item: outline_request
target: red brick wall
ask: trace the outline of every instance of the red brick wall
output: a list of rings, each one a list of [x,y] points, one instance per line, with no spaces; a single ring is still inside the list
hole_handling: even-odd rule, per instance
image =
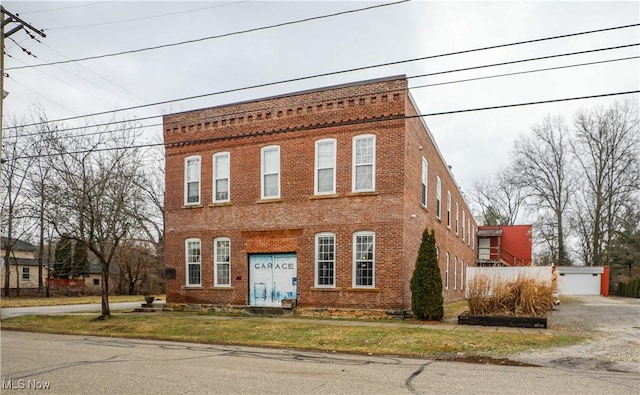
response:
[[[410,308],[410,292],[408,286],[424,226],[435,228],[441,251],[460,249],[466,263],[472,261],[473,252],[436,222],[433,214],[436,173],[443,177],[443,200],[449,188],[466,209],[457,190],[420,120],[403,120],[405,111],[415,111],[408,99],[405,78],[393,78],[359,85],[353,85],[166,116],[164,120],[166,151],[166,266],[176,268],[177,279],[167,281],[167,300],[172,303],[248,304],[248,254],[260,252],[296,252],[298,265],[298,306],[368,308]],[[361,134],[376,135],[376,192],[352,194],[352,138]],[[352,289],[352,240],[354,231],[374,231],[376,235],[375,289]],[[334,137],[337,141],[336,176],[336,195],[314,197],[314,164],[315,140]],[[314,235],[320,232],[336,233],[336,288],[331,290],[314,288]],[[281,159],[281,200],[260,201],[260,149],[271,144],[279,144]],[[212,154],[225,151],[231,154],[230,204],[212,204]],[[231,288],[224,289],[213,286],[213,240],[217,237],[229,237],[231,241]],[[184,159],[191,155],[201,155],[201,206],[184,208]],[[185,242],[186,238],[200,238],[202,243],[202,288],[185,288]],[[420,207],[420,158],[423,152],[429,157],[429,204],[426,210]],[[459,297],[459,293],[450,293],[448,299]],[[424,146],[421,152],[415,144]]]

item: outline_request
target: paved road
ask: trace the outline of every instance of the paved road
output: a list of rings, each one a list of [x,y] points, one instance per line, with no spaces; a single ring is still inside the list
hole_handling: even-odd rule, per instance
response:
[[[8,308],[0,308],[0,318],[2,319],[24,315],[45,314],[57,314],[83,312],[101,312],[101,304],[79,304],[75,305],[45,306]],[[141,307],[142,302],[123,302],[121,303],[110,303],[110,310],[131,309]]]
[[[80,336],[71,336],[2,331],[2,394],[14,393],[81,394],[258,394],[286,393],[297,394],[579,394],[636,394],[640,385],[640,376],[628,373],[472,364],[390,357],[362,356],[285,350]],[[7,390],[10,386],[37,387],[49,386],[48,390]]]

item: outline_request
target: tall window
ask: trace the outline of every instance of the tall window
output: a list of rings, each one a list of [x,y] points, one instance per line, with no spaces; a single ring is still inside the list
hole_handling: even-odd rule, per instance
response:
[[[228,202],[230,199],[230,155],[227,151],[222,153],[213,154],[213,172],[214,176],[213,185],[213,202]]]
[[[428,163],[425,157],[422,157],[422,161],[421,188],[421,203],[426,209],[427,205],[427,200],[428,172]]]
[[[471,240],[471,231],[470,218],[471,217],[467,218],[467,244],[469,247]]]
[[[445,255],[445,290],[448,290],[449,288],[449,279],[450,261],[450,257],[449,252],[446,252]]]
[[[185,241],[186,249],[186,286],[201,286],[201,243],[199,239],[188,239]]]
[[[354,279],[353,284],[354,287],[374,287],[375,265],[375,234],[372,232],[359,232],[354,233],[353,244]]]
[[[476,235],[475,230],[476,232],[475,226],[472,226],[472,230],[471,234],[472,238],[471,245],[473,251],[475,248],[475,239],[476,241],[475,233]]]
[[[333,194],[336,190],[336,176],[336,139],[324,139],[316,142],[315,159],[315,194]]]
[[[214,282],[215,286],[227,287],[231,285],[230,276],[230,238],[216,238],[214,241],[214,249],[215,253],[214,258]]]
[[[462,241],[465,241],[465,225],[466,217],[466,213],[463,209],[462,214]]]
[[[261,195],[263,199],[280,198],[280,146],[268,146],[261,149],[261,172],[262,176],[261,191]]]
[[[185,205],[200,204],[200,178],[201,174],[200,167],[200,156],[193,156],[185,159]]]
[[[441,180],[439,176],[437,176],[436,179],[436,217],[441,220]]]
[[[454,274],[453,278],[454,286],[454,290],[457,290],[458,271],[458,260],[457,256],[455,257],[454,258]]]
[[[460,290],[464,290],[464,277],[466,269],[464,263],[464,262],[461,258],[460,263]]]
[[[459,204],[460,203],[456,202],[455,207],[455,234],[458,235],[459,233]]]
[[[451,224],[451,192],[449,191],[447,191],[447,228],[449,228],[450,230]]]
[[[353,166],[352,175],[353,183],[352,188],[354,192],[375,191],[375,135],[361,135],[353,138]]]
[[[321,233],[316,235],[315,239],[316,261],[316,287],[335,287],[335,235],[332,233]]]

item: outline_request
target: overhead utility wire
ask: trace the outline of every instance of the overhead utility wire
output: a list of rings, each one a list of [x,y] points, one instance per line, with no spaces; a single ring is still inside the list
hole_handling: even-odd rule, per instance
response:
[[[126,111],[147,107],[161,105],[176,102],[190,100],[251,89],[259,88],[288,83],[352,72],[412,62],[480,51],[529,43],[558,39],[573,36],[589,34],[600,32],[639,26],[640,24],[627,25],[594,30],[549,37],[490,46],[477,48],[421,57],[412,59],[391,62],[374,65],[336,71],[308,76],[289,79],[236,88],[175,99],[166,100],[153,103],[88,114],[83,116],[62,118],[48,122],[58,122],[93,116],[109,114],[117,112]],[[34,126],[42,123],[35,123],[22,126]]]
[[[396,2],[376,5],[352,10],[343,11],[335,13],[311,17],[293,21],[279,23],[277,24],[253,28],[240,31],[226,33],[218,35],[166,44],[156,46],[118,52],[114,53],[99,55],[76,59],[38,64],[34,65],[8,68],[5,70],[13,70],[39,67],[76,62],[98,59],[148,51],[171,47],[200,42],[237,35],[276,28],[291,25],[343,15],[404,3],[410,0],[402,0]]]
[[[619,46],[602,48],[590,50],[566,53],[526,59],[522,59],[513,61],[482,65],[458,69],[446,70],[430,73],[405,77],[408,79],[419,78],[444,74],[492,67],[540,60],[552,58],[569,56],[581,54],[605,51],[631,47],[640,45],[640,43],[636,43]],[[80,130],[90,128],[110,125],[113,122],[104,123],[61,129],[65,131]],[[150,116],[146,117],[136,118],[135,121],[141,121],[158,117],[156,116]],[[246,113],[248,111],[241,111],[236,113],[226,114],[227,115],[238,115]],[[211,118],[210,116],[208,117],[203,117],[197,120],[205,120]],[[157,126],[163,124],[154,124],[152,125],[145,125],[145,127]],[[32,126],[38,124],[28,124],[26,125],[22,125],[22,127]],[[576,67],[574,66],[561,66],[564,67]],[[598,63],[596,62],[586,63],[589,64]],[[625,60],[630,58],[624,58],[621,60]],[[606,62],[614,61],[612,59]],[[210,95],[214,95],[218,93],[213,93]],[[52,123],[57,121],[48,121]],[[82,134],[85,135],[93,135],[91,134]],[[102,133],[109,133],[103,131]],[[535,70],[529,72],[535,72]]]
[[[427,117],[490,110],[551,103],[597,98],[640,93],[640,89],[631,91],[617,92],[610,93],[577,97],[545,100],[539,101],[510,104],[440,112],[424,114],[410,115],[380,119],[369,119],[347,122],[339,124],[316,125],[309,127],[301,127],[282,130],[278,130],[248,135],[244,134],[233,136],[212,137],[203,139],[189,140],[173,143],[152,143],[121,147],[95,148],[97,149],[58,153],[26,156],[15,158],[18,159],[28,159],[40,157],[45,157],[58,156],[70,154],[80,154],[115,150],[145,148],[160,146],[178,146],[188,144],[196,144],[236,138],[254,137],[257,135],[282,133],[311,129],[317,129],[347,125],[351,125],[392,121]]]

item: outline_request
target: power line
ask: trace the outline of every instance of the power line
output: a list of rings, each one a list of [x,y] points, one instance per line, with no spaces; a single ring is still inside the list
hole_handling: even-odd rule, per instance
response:
[[[182,11],[178,11],[170,13],[161,14],[115,21],[105,22],[84,25],[68,26],[47,28],[43,29],[47,31],[81,28],[100,26],[115,24],[126,23],[136,21],[152,19],[189,13],[200,11],[208,9],[228,6],[246,2],[247,0],[241,0],[243,1],[229,2],[231,3],[218,4],[211,6],[203,7]]]
[[[626,45],[581,51],[559,54],[545,56],[498,63],[475,66],[457,69],[447,70],[424,74],[406,77],[408,79],[420,78],[425,77],[457,72],[507,65],[539,60],[583,54],[631,47],[640,45],[640,43],[636,43]],[[104,123],[71,128],[65,128],[66,131],[77,130],[110,125],[111,121],[107,123]],[[151,116],[147,117],[137,118],[136,121],[141,121],[156,118],[156,116]],[[210,93],[211,96],[228,92],[224,91],[217,93]],[[23,127],[32,126],[37,124],[28,124],[26,125],[20,125]],[[230,115],[238,115],[246,113],[246,111],[235,114],[227,114]],[[145,127],[157,126],[162,124],[155,124],[153,125],[148,125]],[[205,120],[211,117],[206,117],[199,120]],[[239,88],[242,89],[251,89],[249,88]],[[48,121],[52,123],[57,121]],[[369,66],[373,68],[377,66]],[[99,132],[102,133],[109,133],[107,132]],[[86,135],[93,135],[91,134],[83,134]],[[113,113],[111,111],[107,113]]]
[[[358,71],[407,63],[456,55],[512,46],[582,35],[640,26],[640,23],[606,28],[580,32],[561,35],[490,46],[426,56],[412,59],[397,61],[330,72],[295,78],[259,84],[209,93],[180,98],[161,101],[148,104],[128,107],[114,110],[98,112],[76,117],[61,118],[49,122],[58,122],[93,116],[109,114],[122,111],[128,111],[146,107],[162,105],[176,102],[196,99],[246,90],[266,87],[293,82],[298,82],[310,79],[330,76]],[[42,123],[27,124],[22,126],[35,126]]]
[[[163,143],[152,143],[121,147],[98,148],[90,150],[73,151],[61,153],[54,153],[17,157],[16,160],[28,159],[76,154],[81,154],[114,150],[145,148],[160,146],[171,147],[207,143],[222,140],[251,137],[274,134],[295,132],[305,130],[321,129],[331,127],[338,127],[352,125],[402,120],[463,113],[501,109],[533,105],[580,100],[640,93],[640,89],[631,91],[617,92],[577,97],[545,100],[510,104],[440,112],[423,114],[399,116],[389,116],[337,123],[289,128],[249,134],[241,134],[233,136],[211,137],[203,139],[189,140],[169,144]]]
[[[58,64],[63,64],[75,62],[79,62],[117,56],[154,50],[171,47],[200,42],[237,35],[271,29],[323,19],[338,16],[384,7],[395,5],[407,2],[410,0],[401,0],[396,2],[376,5],[362,8],[306,18],[298,20],[286,22],[254,28],[212,36],[161,45],[107,54],[99,55],[76,59],[39,64],[27,66],[22,66],[7,68],[7,70],[14,70],[47,66]]]
[[[20,14],[24,15],[25,14],[33,14],[47,12],[55,11],[64,10],[83,7],[92,6],[106,3],[113,2],[114,1],[104,1],[100,2],[93,2],[86,4],[77,5],[57,8],[40,10],[33,11],[21,12]]]

